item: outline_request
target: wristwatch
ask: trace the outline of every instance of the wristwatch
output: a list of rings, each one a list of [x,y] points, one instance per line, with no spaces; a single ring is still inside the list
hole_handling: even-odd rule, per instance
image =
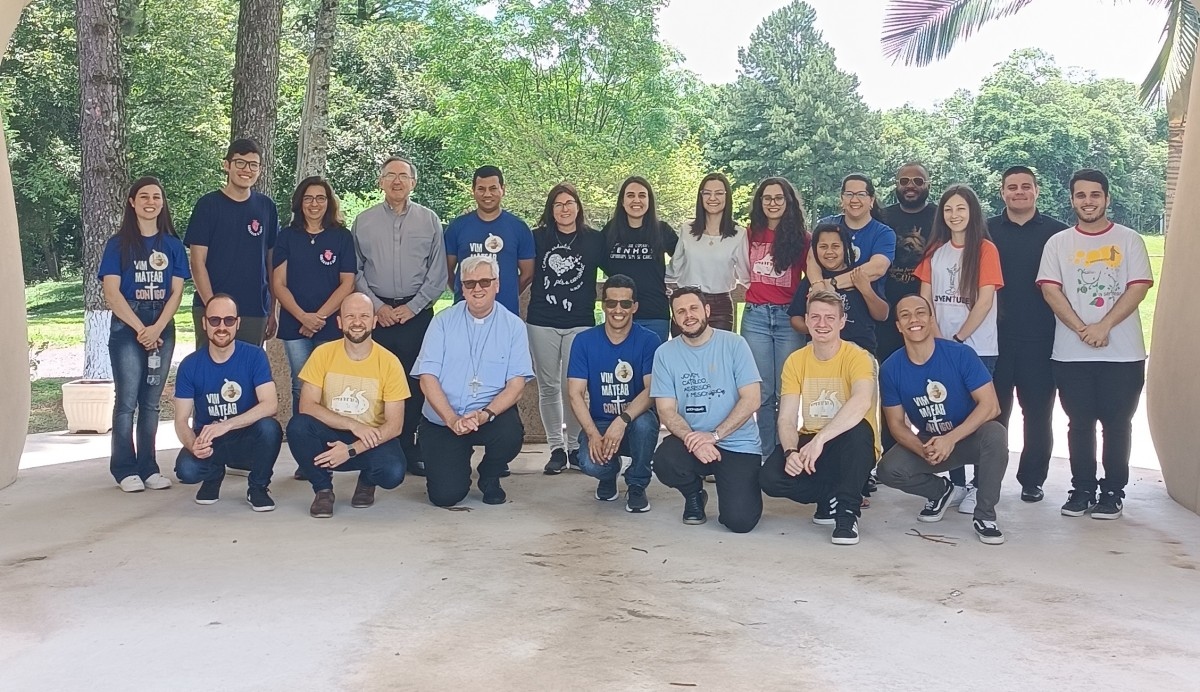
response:
[[[785,456],[784,454],[785,459],[793,453],[798,453],[799,449],[795,448],[791,448],[786,450],[785,451]]]
[[[618,417],[624,422],[628,425],[632,423],[632,419],[626,412],[622,412]]]
[[[347,450],[348,458],[355,458],[358,452],[352,444],[347,445]]]
[[[721,439],[720,435],[714,430],[714,431],[710,432],[714,439],[714,442],[719,442]]]
[[[495,420],[497,416],[493,411],[486,407],[480,409],[489,416],[487,422],[489,423]]]

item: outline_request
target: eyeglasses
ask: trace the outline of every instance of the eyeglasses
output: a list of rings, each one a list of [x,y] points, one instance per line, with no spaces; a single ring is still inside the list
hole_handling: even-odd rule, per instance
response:
[[[631,309],[635,301],[626,299],[624,300],[606,299],[602,302],[604,307],[610,309],[615,309],[619,307],[623,309]]]
[[[900,177],[897,181],[898,185],[905,186],[912,185],[918,187],[924,186],[927,181],[921,177]]]
[[[229,161],[233,167],[239,170],[259,171],[261,167],[261,163],[257,161],[252,161],[241,159],[233,159]]]
[[[235,325],[239,318],[236,316],[231,316],[219,317],[213,316],[205,318],[209,326],[216,328],[223,324],[227,327],[231,327]]]
[[[556,210],[563,210],[571,208],[575,208],[576,204],[573,200],[569,200],[569,201],[554,203],[552,207]]]
[[[871,193],[867,191],[844,191],[840,194],[843,198],[852,199],[866,199],[872,197]]]
[[[764,205],[780,205],[786,202],[786,195],[778,195],[776,196],[764,196],[761,198]]]
[[[305,204],[315,203],[322,204],[327,202],[328,200],[327,196],[323,195],[309,196],[307,195],[302,197],[302,202]]]
[[[411,180],[412,176],[406,173],[400,173],[390,172],[382,175],[381,179],[386,182],[390,183],[396,180],[400,180],[402,182],[407,182]]]
[[[462,283],[463,288],[467,290],[472,290],[478,286],[485,289],[490,288],[490,287],[495,279],[489,278],[484,279],[470,280],[463,280]]]
[[[726,197],[726,192],[722,190],[717,191],[705,190],[700,193],[702,198],[722,198]]]

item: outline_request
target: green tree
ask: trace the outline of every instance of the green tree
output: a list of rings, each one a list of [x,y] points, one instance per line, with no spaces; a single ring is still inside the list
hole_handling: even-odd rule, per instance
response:
[[[881,151],[880,167],[872,173],[880,183],[880,191],[885,199],[892,194],[896,171],[906,163],[917,160],[925,166],[931,178],[930,187],[935,199],[939,191],[954,183],[967,183],[985,197],[997,187],[1000,179],[982,164],[979,146],[969,139],[963,129],[963,118],[958,114],[964,109],[969,111],[975,99],[964,90],[929,112],[910,106],[899,107],[883,113],[881,119],[880,147]]]

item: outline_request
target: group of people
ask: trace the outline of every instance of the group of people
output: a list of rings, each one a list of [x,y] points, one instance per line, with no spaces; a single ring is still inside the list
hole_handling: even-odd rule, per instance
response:
[[[505,177],[493,165],[476,169],[471,186],[477,207],[443,227],[436,213],[412,200],[417,167],[401,156],[385,160],[378,179],[385,198],[345,227],[333,189],[319,176],[303,180],[292,195],[290,223],[280,231],[273,201],[255,191],[262,155],[251,140],[236,140],[225,157],[226,185],[197,201],[183,242],[176,238],[161,183],[149,177],[133,183],[123,224],[106,249],[99,273],[114,316],[110,341],[116,387],[111,472],[126,492],[170,487],[153,458],[158,405],[174,345],[173,318],[187,278],[195,284],[196,352],[183,359],[176,376],[175,425],[182,446],[175,469],[179,481],[199,484],[197,503],[216,503],[227,467],[248,474],[247,502],[258,512],[275,508],[268,489],[283,436],[263,340],[281,338],[291,367],[293,412],[286,435],[301,478],[313,485],[312,517],[333,515],[333,471],[360,470],[351,506],[372,506],[376,487],[395,488],[408,473],[425,476],[431,503],[451,507],[470,493],[473,449],[483,447],[477,482],[485,504],[506,502],[501,483],[525,436],[516,404],[528,379],[538,378],[539,410],[551,451],[545,474],[576,468],[597,480],[596,500],[615,501],[625,456],[626,511],[646,512],[651,476],[682,493],[685,524],[706,522],[706,476],[717,484],[720,523],[738,533],[752,530],[762,514],[762,494],[816,504],[814,523],[832,526],[834,544],[858,543],[860,513],[877,481],[926,499],[920,521],[939,521],[951,506],[970,516],[981,542],[1003,543],[995,509],[1008,461],[1007,426],[1015,394],[1025,417],[1019,478],[1025,502],[1041,501],[1052,446],[1051,417],[1056,390],[1068,417],[1072,483],[1064,516],[1120,517],[1130,454],[1131,421],[1143,386],[1145,352],[1137,309],[1153,280],[1144,244],[1134,231],[1108,221],[1109,183],[1101,171],[1081,170],[1069,182],[1077,223],[1072,228],[1037,211],[1037,174],[1021,165],[1003,172],[1003,213],[987,220],[974,190],[954,184],[930,205],[929,173],[915,162],[897,170],[895,205],[881,209],[869,177],[852,173],[841,182],[841,214],[821,219],[809,233],[801,198],[786,178],[765,178],[754,191],[748,228],[734,222],[728,178],[710,173],[698,186],[694,218],[678,233],[658,217],[652,185],[638,176],[623,182],[612,217],[599,231],[589,226],[577,189],[564,182],[551,189],[535,230],[503,208]],[[1104,425],[1103,478],[1097,479],[1096,421]],[[740,285],[746,288],[739,335],[733,291]],[[434,315],[433,305],[448,287],[456,304]],[[596,325],[596,284],[602,270],[602,323]],[[526,288],[530,297],[524,322],[518,304]]]

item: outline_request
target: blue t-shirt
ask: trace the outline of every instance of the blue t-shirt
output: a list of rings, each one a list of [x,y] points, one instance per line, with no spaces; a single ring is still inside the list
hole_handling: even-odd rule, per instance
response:
[[[330,228],[312,236],[303,229],[288,227],[281,231],[272,256],[274,269],[287,262],[286,284],[297,303],[306,312],[316,312],[338,288],[343,273],[354,275],[358,269],[352,234],[344,228]],[[299,321],[285,309],[279,309],[278,338],[282,340],[302,339]],[[312,337],[315,341],[329,341],[343,337],[337,326],[336,309],[326,319],[325,327]]]
[[[912,363],[903,347],[885,360],[880,370],[881,401],[884,407],[902,406],[909,420],[917,425],[921,435],[943,435],[962,424],[977,407],[970,393],[991,381],[991,377],[980,358],[971,347],[950,340],[936,339],[933,355],[923,366]]]
[[[105,276],[116,275],[121,277],[120,288],[121,295],[130,301],[166,301],[172,296],[172,280],[176,278],[189,279],[191,275],[185,248],[179,238],[161,233],[150,237],[143,237],[143,248],[129,265],[123,266],[119,238],[115,235],[107,241],[99,266],[98,276],[102,281]]]
[[[859,291],[839,291],[846,317],[846,322],[840,333],[841,338],[857,345],[873,354],[876,348],[875,323],[871,317],[865,299]],[[807,277],[800,282],[788,311],[789,316],[804,317],[807,312],[807,300],[811,283]]]
[[[738,400],[738,388],[761,380],[750,347],[742,336],[722,330],[713,330],[712,338],[700,347],[689,347],[682,338],[672,339],[658,348],[654,356],[651,397],[676,399],[678,412],[693,430],[711,432],[730,415]],[[761,442],[756,423],[752,415],[740,428],[717,443],[718,448],[738,453],[761,454]]]
[[[231,295],[237,303],[241,317],[264,317],[267,313],[267,286],[266,257],[269,250],[274,247],[278,231],[278,215],[272,199],[255,191],[243,202],[234,201],[219,190],[204,195],[197,201],[190,218],[184,242],[189,247],[198,245],[208,247],[205,265],[213,292]],[[195,306],[203,305],[198,292],[194,301]]]
[[[615,345],[610,340],[602,324],[577,334],[571,347],[567,374],[568,378],[586,380],[589,397],[589,408],[593,423],[610,422],[618,416],[630,402],[644,390],[644,377],[651,374],[654,364],[654,355],[661,342],[656,334],[634,323],[624,341]]]
[[[896,243],[896,235],[893,229],[872,217],[865,226],[857,230],[850,229],[846,224],[844,214],[822,218],[818,223],[832,223],[837,224],[848,232],[851,237],[852,247],[852,268],[864,264],[875,255],[883,255],[891,262],[895,261]],[[887,271],[884,276],[871,283],[878,295],[884,298],[887,279]]]
[[[198,432],[207,424],[241,415],[258,404],[256,386],[273,381],[266,352],[251,343],[235,341],[233,354],[226,362],[218,364],[213,361],[207,348],[191,353],[179,364],[176,375],[175,398],[192,400],[194,405],[193,430]]]
[[[533,235],[527,224],[507,211],[503,210],[496,219],[486,222],[480,219],[475,210],[454,219],[445,230],[445,241],[446,253],[456,257],[460,267],[463,260],[473,255],[492,254],[500,266],[500,287],[497,300],[515,315],[519,315],[519,290],[518,261],[535,259],[535,247]],[[460,302],[463,298],[461,287],[461,271],[455,271],[455,300]]]

